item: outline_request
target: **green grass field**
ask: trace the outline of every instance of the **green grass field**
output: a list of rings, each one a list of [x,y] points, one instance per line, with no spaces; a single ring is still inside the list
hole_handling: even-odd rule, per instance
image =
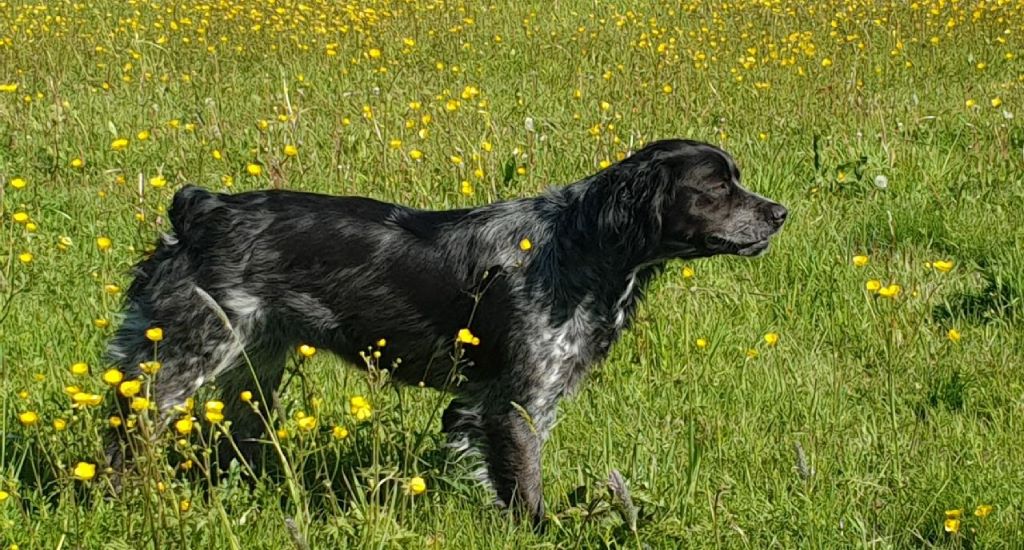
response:
[[[541,547],[1024,548],[1024,209],[1024,4],[1017,1],[738,0],[734,2],[522,2],[262,0],[139,2],[0,0],[0,544],[21,548]],[[201,394],[189,435],[167,435],[149,449],[116,493],[102,459],[112,390],[102,357],[134,264],[167,226],[164,207],[185,181],[228,192],[274,187],[356,195],[439,209],[525,196],[584,177],[653,139],[685,136],[718,144],[737,157],[747,186],[788,205],[791,218],[766,257],[674,263],[652,289],[634,325],[578,394],[564,403],[543,460],[550,524],[541,534],[490,507],[487,494],[444,454],[438,416],[447,399],[431,390],[396,389],[323,353],[294,361],[269,453],[270,471],[252,487],[237,470],[213,484],[206,444],[226,427],[208,422]],[[606,481],[614,468],[627,480],[638,515],[634,532]],[[144,431],[154,418],[141,401],[139,414],[122,420]]]

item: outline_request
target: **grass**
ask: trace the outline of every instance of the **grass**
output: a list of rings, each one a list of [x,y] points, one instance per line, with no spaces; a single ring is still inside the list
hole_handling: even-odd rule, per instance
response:
[[[526,2],[385,1],[47,2],[0,2],[0,502],[0,543],[16,547],[447,547],[880,547],[1007,548],[1024,541],[1023,461],[1024,259],[1024,129],[1016,116],[1024,99],[1024,8],[1017,2],[872,1],[684,3]],[[792,215],[768,256],[752,261],[730,257],[673,265],[652,290],[634,326],[577,396],[566,401],[544,455],[547,506],[555,518],[541,534],[488,507],[488,498],[443,451],[438,419],[445,397],[416,387],[397,390],[322,353],[294,363],[273,445],[270,473],[250,484],[237,468],[217,483],[203,474],[206,444],[224,428],[206,422],[201,397],[189,442],[159,441],[117,493],[102,462],[107,408],[71,404],[66,386],[109,399],[102,358],[132,266],[167,226],[163,208],[185,181],[231,192],[271,187],[366,195],[420,207],[447,208],[535,194],[550,185],[575,181],[649,140],[677,136],[711,141],[735,154],[748,186],[789,206]],[[606,487],[612,469],[622,472],[638,512],[635,533]],[[362,423],[351,414],[350,397],[367,397],[374,414]],[[866,289],[869,279],[901,288],[892,299]],[[75,480],[77,463],[99,464],[94,479]],[[415,475],[424,478],[427,492],[413,496],[406,488]],[[298,412],[317,418],[314,429],[300,428]],[[90,365],[85,377],[68,371],[78,361]],[[24,412],[36,412],[38,423],[23,426]],[[102,235],[113,242],[105,253],[95,244]],[[954,263],[947,273],[934,268],[937,259]],[[853,255],[868,255],[867,266],[853,266]]]

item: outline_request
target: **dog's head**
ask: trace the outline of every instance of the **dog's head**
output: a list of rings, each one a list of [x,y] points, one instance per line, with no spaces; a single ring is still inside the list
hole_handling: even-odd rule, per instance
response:
[[[613,190],[605,205],[601,224],[624,239],[625,244],[647,249],[644,254],[650,259],[693,258],[724,254],[755,256],[768,249],[770,239],[782,226],[788,214],[786,207],[741,187],[739,170],[729,154],[713,145],[683,140],[653,142],[609,170],[607,181]]]

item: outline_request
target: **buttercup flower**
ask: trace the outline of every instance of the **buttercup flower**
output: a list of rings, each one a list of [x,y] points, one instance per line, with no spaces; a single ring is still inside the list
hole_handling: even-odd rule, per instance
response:
[[[158,327],[154,327],[146,330],[145,333],[146,338],[152,342],[158,342],[162,341],[164,337],[163,333],[162,328]]]
[[[855,255],[852,259],[853,265],[857,267],[862,267],[866,266],[869,262],[869,257],[865,255]]]
[[[194,420],[190,417],[186,417],[180,419],[175,422],[175,429],[178,434],[183,435],[187,435],[191,433],[193,429],[194,425]]]
[[[346,427],[340,426],[334,426],[332,429],[332,436],[338,440],[342,440],[348,437],[349,433]]]
[[[224,406],[223,402],[215,400],[212,400],[205,403],[205,419],[211,423],[218,423],[224,420],[223,410]]]
[[[427,489],[425,481],[421,476],[415,476],[409,480],[407,488],[409,493],[412,495],[419,495],[424,493]]]
[[[37,424],[39,420],[39,417],[37,413],[33,411],[25,411],[18,414],[19,422],[23,425],[27,427],[33,426]]]
[[[315,347],[305,344],[303,344],[298,347],[299,354],[305,358],[311,358],[316,354],[317,350]]]
[[[128,380],[120,383],[118,390],[121,395],[125,397],[132,397],[136,395],[141,391],[142,385],[141,380]]]
[[[476,346],[480,344],[480,339],[472,334],[469,328],[460,329],[457,335],[457,341],[461,343]]]
[[[101,377],[103,381],[107,384],[111,386],[116,386],[122,382],[123,378],[123,373],[117,369],[112,368],[105,371]]]
[[[362,421],[368,420],[372,415],[372,408],[369,402],[362,396],[357,395],[350,398],[350,412],[357,420]]]
[[[90,481],[95,477],[96,471],[96,465],[88,462],[78,462],[72,472],[74,478],[83,481]]]
[[[765,334],[763,338],[766,344],[770,347],[774,347],[778,343],[779,339],[779,334],[774,332],[770,332]]]

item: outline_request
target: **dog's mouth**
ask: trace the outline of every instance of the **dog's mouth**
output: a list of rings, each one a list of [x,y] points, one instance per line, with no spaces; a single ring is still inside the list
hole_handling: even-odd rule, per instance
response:
[[[719,253],[735,254],[736,255],[750,257],[760,255],[767,251],[770,245],[770,236],[755,241],[739,242],[732,240],[714,236],[710,236],[705,240],[709,249]]]

